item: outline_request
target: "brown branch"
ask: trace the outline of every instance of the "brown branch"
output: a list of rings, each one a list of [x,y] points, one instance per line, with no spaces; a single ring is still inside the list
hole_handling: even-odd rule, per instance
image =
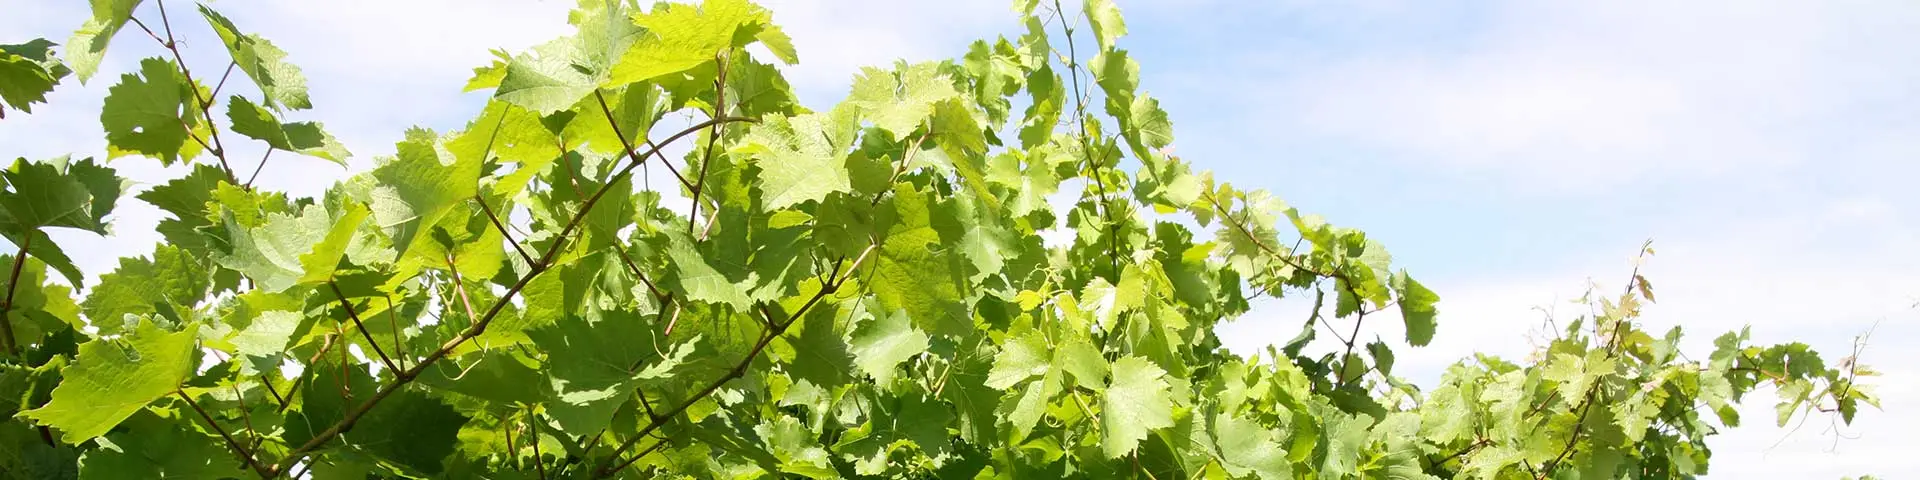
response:
[[[275,399],[278,404],[285,404],[286,400],[282,397],[272,385],[269,375],[264,373],[261,376],[261,380],[264,386]]]
[[[212,143],[211,151],[215,154],[230,183],[238,183],[237,177],[228,163],[219,134],[219,130],[211,115],[212,100],[201,94],[179,49],[170,25],[163,0],[156,0],[162,19],[163,28],[167,36],[163,46],[171,52],[181,72],[200,107],[200,113],[207,123]]]
[[[461,301],[468,316],[470,322],[477,321],[478,317],[475,312],[469,295],[464,287],[464,282],[457,268],[457,257],[450,253],[448,255],[448,265],[453,281],[453,287],[457,295]]]
[[[651,419],[648,424],[613,451],[608,461],[616,461],[640,440],[678,416],[698,401],[710,395],[729,382],[744,375],[751,364],[770,343],[781,335],[802,316],[828,295],[838,290],[875,248],[877,244],[870,244],[846,271],[843,277],[840,269],[841,261],[835,261],[834,269],[819,291],[794,312],[788,315],[786,321],[776,323],[766,317],[767,328],[761,337],[749,351],[727,374],[712,382],[660,416]],[[643,453],[620,463],[616,466],[604,461],[593,477],[603,478],[614,474],[644,455]]]
[[[698,214],[702,190],[711,166],[711,159],[718,139],[722,134],[722,124],[714,124],[709,136],[698,176],[690,193],[691,203],[688,219],[688,232],[692,233]],[[728,70],[728,53],[724,51],[716,54],[717,71],[714,84],[716,98],[710,116],[712,118],[722,118],[727,109],[725,92],[726,78]],[[717,208],[711,214],[718,215]],[[703,240],[706,236],[703,234],[699,239]]]
[[[8,315],[14,303],[14,297],[28,250],[35,231],[30,230],[25,234],[14,259],[8,284],[8,289],[4,303],[0,303],[0,346],[4,346],[6,354],[10,357],[19,355],[13,330]]]
[[[1112,206],[1107,204],[1108,194],[1105,182],[1100,173],[1100,164],[1094,161],[1091,151],[1091,147],[1086,138],[1087,127],[1086,112],[1087,100],[1081,89],[1080,68],[1077,55],[1077,48],[1073,39],[1074,30],[1072,22],[1064,20],[1064,10],[1059,1],[1054,0],[1055,8],[1063,17],[1062,25],[1068,45],[1067,64],[1075,97],[1075,116],[1078,121],[1080,150],[1094,181],[1099,200],[1095,205],[1107,227],[1106,232],[1110,260],[1114,281],[1117,282],[1121,273],[1117,239],[1117,226],[1112,217]]]
[[[273,147],[269,146],[263,154],[257,165],[255,170],[243,187],[250,187],[264,169],[264,167],[271,153],[275,150]]]
[[[209,94],[209,97],[214,98],[218,98],[219,92],[223,89],[224,85],[230,77],[231,74],[237,66],[237,61],[231,60],[230,61],[229,65],[225,70],[219,81]]]
[[[1552,474],[1555,468],[1575,452],[1579,438],[1584,431],[1585,419],[1595,401],[1603,382],[1597,381],[1587,389],[1573,429],[1562,452],[1548,462],[1542,464],[1540,469],[1535,474],[1537,479],[1543,479]],[[1615,320],[1613,331],[1603,346],[1607,355],[1618,358],[1619,337],[1630,325],[1629,318],[1622,317]],[[1636,284],[1641,278],[1639,272],[1640,267],[1637,261],[1625,288],[1625,295],[1631,295],[1635,290]],[[1647,247],[1643,246],[1638,257],[1643,260],[1647,255]]]
[[[297,393],[302,385],[308,377],[306,370],[304,368],[302,373],[296,377],[294,382],[290,386],[287,393],[281,400],[278,411],[284,412],[289,406],[294,394]],[[334,345],[337,338],[337,334],[329,334],[324,338],[324,342],[321,348],[313,355],[309,359],[305,365],[311,366],[317,363],[321,357],[331,350]]]
[[[350,302],[335,282],[329,280],[328,285],[336,295],[342,307],[368,343],[389,370],[397,373],[401,370],[376,342],[367,329]]]
[[[174,393],[185,402],[204,419],[208,426],[220,435],[239,457],[264,478],[269,478],[273,476],[273,470],[258,462],[251,451],[239,444],[236,440],[217,424],[210,415],[181,390],[175,390]]]
[[[615,467],[612,471],[616,472],[625,468],[638,460],[647,456],[665,445],[667,442],[663,439],[651,445],[647,448],[642,450],[630,458],[624,461],[619,465]]]
[[[382,400],[410,382],[433,363],[449,355],[462,344],[484,333],[488,325],[508,304],[510,300],[522,290],[536,277],[550,268],[550,263],[560,252],[567,243],[566,238],[581,225],[592,208],[608,190],[607,186],[628,175],[643,162],[636,161],[628,164],[584,202],[581,207],[555,237],[554,241],[537,262],[530,264],[528,271],[499,298],[485,314],[466,329],[420,360],[409,370],[397,371],[393,381],[385,385],[370,398],[351,411],[339,422],[314,436],[310,441],[290,451],[272,473],[284,472],[308,453],[348,430]],[[672,135],[663,142],[669,144],[678,139],[696,132],[713,124],[753,120],[744,118],[725,117],[706,121]]]
[[[602,92],[596,89],[594,95],[615,136],[621,143],[625,153],[632,162],[644,162],[643,158],[638,155],[632,143],[620,128]],[[685,188],[692,189],[693,185],[684,178],[664,157],[659,146],[653,144],[651,139],[645,139],[653,155],[659,158],[661,164],[666,166],[679,183]],[[644,135],[645,132],[636,132]]]
[[[539,447],[539,438],[537,420],[537,414],[531,414],[528,416],[529,424],[529,434],[534,456],[534,464],[540,479],[544,480],[547,478]]]
[[[496,229],[500,231],[507,243],[511,245],[514,249],[523,259],[526,263],[530,265],[534,263],[534,259],[524,250],[520,244],[513,239],[511,233],[506,227],[484,199],[480,195],[476,194],[474,200],[479,203],[482,209]]]
[[[404,360],[406,356],[406,352],[405,343],[402,337],[402,330],[399,325],[393,302],[388,294],[383,293],[382,299],[386,304],[386,312],[389,319],[391,329],[393,336],[393,344],[396,351],[395,355]]]

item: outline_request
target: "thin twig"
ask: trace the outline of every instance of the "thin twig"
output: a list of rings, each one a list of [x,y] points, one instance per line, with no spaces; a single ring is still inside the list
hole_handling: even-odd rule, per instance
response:
[[[701,194],[711,166],[711,159],[718,139],[722,134],[722,124],[714,124],[708,136],[707,146],[703,153],[703,158],[690,197],[692,201],[688,218],[688,230],[691,234],[698,216]],[[728,67],[728,54],[724,51],[716,54],[717,70],[714,86],[716,99],[709,118],[722,118],[727,110],[725,90]],[[718,215],[717,209],[711,213],[711,215]],[[704,233],[699,239],[705,239]]]
[[[217,423],[208,413],[181,390],[175,390],[174,393],[185,402],[204,419],[208,426],[220,435],[239,457],[264,478],[270,478],[273,471],[261,464],[256,460],[250,450],[242,446],[222,428]]]
[[[283,412],[288,408],[292,399],[309,376],[307,371],[304,368],[301,373],[289,387],[287,393],[281,400],[278,411]],[[328,334],[323,341],[322,347],[313,355],[309,359],[305,365],[310,366],[315,364],[335,345],[338,334]]]
[[[539,439],[537,421],[537,414],[528,414],[530,442],[533,450],[533,460],[535,467],[540,479],[544,480],[547,478],[539,447]]]
[[[479,318],[476,314],[469,296],[464,286],[464,282],[457,268],[457,258],[452,253],[448,253],[448,264],[451,275],[454,282],[454,290],[462,303],[470,321],[475,321]]]
[[[397,373],[401,370],[376,342],[358,315],[353,306],[335,282],[329,280],[328,285],[336,295],[342,307],[368,343],[389,370]]]
[[[425,356],[409,370],[397,371],[393,381],[385,385],[334,425],[320,432],[304,444],[289,451],[273,472],[284,472],[308,453],[324,445],[342,433],[352,429],[355,423],[381,401],[412,381],[429,366],[450,354],[462,344],[484,333],[488,325],[508,304],[512,298],[525,288],[536,277],[547,270],[566,244],[566,240],[585,220],[587,215],[613,182],[605,184],[583,203],[581,207],[555,237],[554,241],[537,262],[530,264],[529,270],[499,298],[494,303],[483,316],[459,334],[445,342],[437,349]],[[669,144],[678,139],[696,132],[713,124],[754,120],[743,118],[724,117],[709,120],[683,130],[667,138],[663,143]],[[630,174],[641,162],[631,162],[611,178],[616,181]]]
[[[1549,461],[1542,464],[1536,475],[1536,479],[1543,479],[1552,474],[1556,467],[1575,452],[1579,438],[1584,431],[1585,419],[1592,407],[1603,383],[1595,381],[1587,390],[1573,428],[1561,453]],[[1619,335],[1630,326],[1630,318],[1623,316],[1615,320],[1613,331],[1603,346],[1607,356],[1618,357]],[[1639,272],[1641,262],[1637,261],[1625,288],[1625,295],[1632,295],[1641,278]],[[1643,246],[1638,257],[1644,259],[1648,252],[1648,246]]]
[[[268,159],[275,149],[269,146],[263,154],[257,165],[255,170],[243,187],[250,187],[262,172]]]
[[[1112,215],[1112,206],[1107,204],[1108,194],[1106,186],[1099,169],[1100,165],[1093,158],[1090,145],[1085,135],[1087,131],[1086,116],[1086,99],[1081,92],[1080,67],[1077,57],[1077,48],[1073,39],[1074,30],[1073,23],[1064,19],[1065,11],[1058,0],[1053,0],[1057,14],[1062,16],[1062,25],[1068,45],[1068,67],[1075,96],[1075,115],[1078,120],[1080,151],[1094,181],[1099,201],[1094,204],[1107,227],[1106,234],[1113,278],[1116,283],[1121,274],[1117,234],[1118,225],[1114,221]]]
[[[507,243],[511,245],[518,254],[530,265],[534,263],[534,259],[526,252],[518,242],[513,239],[511,233],[506,227],[484,199],[476,193],[474,200],[479,203],[482,209],[496,229],[500,231]]]
[[[0,345],[4,345],[7,356],[12,357],[19,355],[15,340],[13,330],[8,315],[14,303],[14,296],[18,288],[18,284],[26,256],[35,231],[29,231],[24,235],[17,254],[14,259],[9,279],[5,302],[0,304]]]
[[[667,443],[663,438],[647,448],[642,450],[613,469],[616,472],[625,468],[640,459],[649,455],[663,446]]]
[[[642,162],[646,160],[638,155],[632,143],[621,129],[601,91],[597,90],[593,93],[614,134],[621,144],[630,161],[637,162]],[[661,164],[667,166],[668,170],[682,186],[690,190],[693,188],[693,184],[688,181],[675,169],[671,165],[660,151],[660,147],[652,143],[650,139],[645,139],[652,154],[658,158]],[[646,132],[636,132],[642,134]]]
[[[174,56],[176,63],[200,107],[200,112],[207,124],[212,142],[211,150],[217,158],[230,183],[239,183],[233,170],[228,163],[219,134],[219,129],[213,119],[211,111],[212,103],[211,99],[202,96],[180,51],[169,21],[163,0],[156,0],[162,19],[163,28],[167,37],[163,44]]]
[[[225,70],[225,71],[216,85],[209,94],[210,97],[217,98],[219,93],[237,65],[237,61],[230,60],[229,66]]]
[[[820,290],[782,322],[775,324],[769,319],[767,328],[759,340],[748,352],[727,374],[712,382],[660,416],[650,420],[648,424],[613,451],[610,461],[617,460],[640,440],[682,413],[696,402],[710,395],[729,382],[744,375],[748,367],[773,340],[779,337],[801,317],[828,295],[833,293],[844,284],[868,257],[877,245],[871,243],[847,270],[843,277],[840,268],[840,261],[836,261],[834,268]],[[642,455],[638,455],[616,466],[603,462],[594,477],[601,478],[612,475]]]

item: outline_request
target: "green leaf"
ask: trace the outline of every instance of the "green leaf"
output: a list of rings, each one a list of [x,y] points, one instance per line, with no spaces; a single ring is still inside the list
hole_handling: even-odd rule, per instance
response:
[[[754,429],[769,450],[774,453],[780,463],[780,472],[791,473],[817,479],[841,478],[832,467],[828,452],[819,445],[815,435],[796,419],[788,416],[779,416],[775,421],[758,425]]]
[[[644,36],[621,55],[603,86],[618,86],[683,72],[715,60],[716,56],[734,47],[735,31],[753,18],[756,9],[742,0],[707,0],[698,6],[672,3],[664,4],[648,13],[634,15],[633,20],[646,30]]]
[[[535,47],[528,53],[515,56],[507,66],[506,71],[493,96],[499,100],[523,107],[543,115],[570,108],[595,89],[594,77],[574,67],[573,59],[577,53],[577,40],[570,38],[560,38]]]
[[[402,258],[418,244],[432,241],[423,233],[438,223],[458,205],[476,196],[481,168],[480,158],[457,158],[439,147],[438,138],[430,131],[416,128],[408,131],[407,138],[396,145],[398,155],[371,172],[375,182],[369,202],[375,224],[387,233]]]
[[[686,298],[690,300],[728,305],[739,311],[746,311],[751,302],[741,285],[736,283],[710,265],[691,240],[680,236],[675,236],[667,249],[666,253],[677,273],[676,277],[681,291],[686,292]]]
[[[202,163],[195,165],[188,175],[154,186],[139,194],[138,198],[170,214],[173,218],[161,219],[157,228],[168,243],[201,255],[207,255],[210,251],[204,231],[213,224],[208,213],[209,203],[213,201],[215,192],[225,179],[224,173],[215,166]]]
[[[71,289],[62,285],[47,283],[47,265],[29,256],[18,265],[18,275],[0,277],[0,291],[11,292],[11,302],[5,310],[6,320],[11,322],[14,345],[23,347],[39,344],[44,348],[54,340],[47,335],[71,329],[80,329],[84,327],[79,314],[79,308],[74,302]],[[11,255],[0,255],[0,269],[15,265],[15,257]]]
[[[303,318],[300,313],[288,311],[265,311],[251,319],[251,323],[228,340],[235,346],[238,354],[255,357],[278,357],[286,348],[290,340]]]
[[[6,106],[31,114],[31,104],[44,102],[46,95],[71,71],[52,56],[53,43],[44,39],[36,39],[24,44],[0,45],[0,118],[4,118]]]
[[[111,213],[119,196],[123,193],[125,181],[112,169],[96,164],[90,157],[73,164],[62,158],[47,162],[29,162],[22,157],[0,175],[6,182],[6,191],[0,194],[0,228],[10,235],[24,235],[26,231],[49,227],[75,228],[103,235],[109,234],[106,216]]]
[[[80,471],[83,478],[242,478],[251,473],[241,470],[242,466],[225,444],[216,437],[201,434],[151,413],[142,413],[129,418],[123,425],[123,430],[108,435],[101,448],[89,451]]]
[[[356,424],[355,429],[345,436],[351,444],[375,456],[398,464],[425,475],[433,475],[444,471],[443,460],[454,452],[457,433],[469,418],[428,395],[416,391],[404,389],[381,402]]]
[[[857,366],[882,385],[890,383],[896,371],[895,366],[926,351],[929,345],[927,335],[914,327],[905,314],[897,313],[890,315],[882,315],[862,324],[852,335],[849,345]]]
[[[971,328],[971,319],[966,315],[961,294],[965,280],[953,254],[942,245],[948,245],[934,225],[936,220],[946,222],[954,218],[951,206],[934,201],[929,192],[922,192],[905,183],[895,187],[892,204],[895,217],[883,246],[876,252],[875,271],[870,287],[883,310],[903,310],[919,329],[935,335],[961,335]]]
[[[1048,372],[1052,355],[1041,332],[1029,329],[1021,329],[1009,333],[1009,339],[1003,344],[985,383],[989,387],[1001,390],[1006,390],[1033,376],[1044,375]]]
[[[764,194],[761,198],[762,208],[771,211],[810,201],[823,201],[830,192],[851,192],[850,173],[846,165],[846,152],[853,142],[857,126],[845,109],[835,109],[832,114],[813,113],[796,116],[791,119],[777,116],[751,128],[738,151],[747,155],[760,166],[759,185]]]
[[[1117,39],[1126,34],[1127,30],[1118,7],[1110,0],[1086,0],[1083,9],[1087,16],[1087,20],[1102,51],[1112,51]]]
[[[192,159],[190,153],[197,152],[199,145],[189,146],[189,129],[199,125],[198,106],[191,96],[194,86],[188,84],[172,61],[159,58],[149,58],[141,61],[139,74],[124,74],[119,83],[109,89],[100,118],[107,135],[109,147],[123,151],[144,154],[158,159],[165,165]]]
[[[1399,309],[1403,315],[1408,343],[1417,346],[1425,346],[1430,342],[1435,331],[1437,311],[1434,305],[1439,301],[1439,296],[1408,276],[1404,271],[1399,271],[1391,279],[1391,286],[1399,300]]]
[[[232,252],[214,257],[220,264],[246,275],[265,291],[278,292],[298,284],[323,282],[331,276],[334,267],[345,250],[352,233],[368,214],[364,208],[350,207],[337,219],[319,205],[309,205],[297,215],[275,213],[269,215],[265,224],[256,228],[242,230],[239,225],[230,223],[228,238],[232,245]]]
[[[1219,452],[1222,466],[1231,474],[1237,477],[1253,473],[1262,479],[1293,479],[1292,466],[1285,448],[1286,434],[1269,430],[1253,420],[1220,412],[1213,421],[1214,443]]]
[[[1108,458],[1117,458],[1132,452],[1142,439],[1146,439],[1151,430],[1173,426],[1171,407],[1164,370],[1144,358],[1127,355],[1114,362],[1112,379],[1104,393],[1101,414],[1102,450]]]
[[[298,67],[285,61],[286,53],[259,35],[242,34],[230,20],[210,8],[205,4],[199,4],[199,10],[226,46],[237,69],[252,79],[265,96],[265,106],[276,109],[306,109],[311,107],[305,78]]]
[[[816,308],[808,313],[800,326],[801,330],[791,343],[794,350],[794,358],[789,367],[794,379],[800,382],[809,382],[818,387],[831,389],[846,383],[852,379],[854,357],[846,338],[837,321],[835,309]]]
[[[75,32],[68,42],[67,61],[83,83],[95,73],[111,40],[130,19],[133,11],[142,0],[90,0],[92,14],[89,20]]]
[[[164,313],[177,319],[180,311],[189,311],[205,297],[212,278],[205,261],[181,249],[165,244],[155,247],[151,260],[138,257],[123,257],[117,270],[102,276],[81,304],[88,318],[104,334],[119,334],[132,325],[124,323],[127,316],[140,317]]]
[[[1340,478],[1353,474],[1362,454],[1361,449],[1366,446],[1368,428],[1372,423],[1371,417],[1348,414],[1332,407],[1316,404],[1312,407],[1322,424],[1322,440],[1325,445],[1324,456],[1320,468],[1320,475]]]
[[[653,325],[635,315],[620,313],[598,321],[570,316],[549,327],[528,332],[534,343],[550,354],[546,364],[556,401],[548,404],[552,416],[567,433],[575,435],[591,435],[607,427],[619,406],[633,395],[643,367],[662,363],[675,357],[665,353],[682,348],[673,345],[659,335],[659,325]]]
[[[23,412],[23,416],[61,431],[63,442],[75,444],[100,436],[150,403],[175,391],[193,370],[197,359],[194,348],[197,325],[191,325],[183,331],[170,334],[149,322],[143,322],[127,336],[117,339],[96,339],[81,345],[75,363],[63,371],[64,379],[54,391],[51,402],[40,408]]]
[[[1101,354],[1099,349],[1086,338],[1078,336],[1067,336],[1057,345],[1053,360],[1055,367],[1070,373],[1077,385],[1090,390],[1100,388],[1109,372],[1110,365]]]
[[[253,103],[242,96],[236,95],[229,98],[228,114],[234,132],[265,142],[272,148],[327,159],[344,166],[350,154],[334,137],[323,130],[321,124],[314,122],[281,123],[274,113]]]
[[[949,77],[939,71],[937,64],[929,63],[907,65],[903,63],[891,71],[866,66],[854,81],[853,89],[846,102],[861,109],[862,117],[892,134],[893,141],[899,141],[911,134],[925,121],[932,116],[935,103],[961,95]]]
[[[415,475],[435,475],[445,470],[442,461],[454,452],[458,432],[470,419],[432,397],[413,388],[401,388],[389,394],[356,422],[352,430],[341,435],[340,440],[361,452],[406,468]],[[284,438],[293,443],[303,443],[313,438],[314,433],[324,430],[342,420],[350,409],[357,408],[380,389],[362,365],[350,365],[348,369],[337,363],[326,361],[308,365],[310,381],[301,391],[300,409],[286,419]]]

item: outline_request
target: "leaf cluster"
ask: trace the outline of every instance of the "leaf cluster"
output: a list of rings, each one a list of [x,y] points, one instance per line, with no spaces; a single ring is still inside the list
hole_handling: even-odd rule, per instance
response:
[[[1803,344],[1752,346],[1744,331],[1721,337],[1704,361],[1680,353],[1678,327],[1657,338],[1635,320],[1655,293],[1637,272],[1622,295],[1585,298],[1591,308],[1524,364],[1483,356],[1456,363],[1431,391],[1394,376],[1395,349],[1427,345],[1438,332],[1438,298],[1363,232],[1296,211],[1269,192],[1234,187],[1174,155],[1170,117],[1140,84],[1139,65],[1118,43],[1128,28],[1109,0],[1078,6],[1015,2],[1025,33],[972,43],[960,59],[862,68],[845,100],[824,111],[800,106],[776,64],[800,60],[770,11],[740,0],[635,7],[624,1],[583,0],[568,18],[577,31],[476,69],[467,90],[491,91],[479,116],[453,132],[414,128],[374,167],[307,199],[254,188],[235,173],[219,134],[234,133],[277,151],[342,162],[350,155],[319,123],[283,118],[312,106],[304,78],[285,52],[203,4],[198,10],[232,58],[211,87],[183,63],[163,3],[143,13],[138,0],[93,0],[93,16],[67,45],[66,62],[85,81],[116,34],[131,22],[162,50],[110,88],[101,117],[113,157],[136,155],[191,169],[135,196],[168,215],[157,228],[166,241],[86,285],[47,228],[104,233],[128,181],[94,160],[17,161],[1,175],[0,232],[13,244],[0,347],[0,477],[867,478],[1685,478],[1707,472],[1706,438],[1740,422],[1733,405],[1762,387],[1781,396],[1779,422],[1823,410],[1850,422],[1860,403],[1875,404],[1855,356],[1830,365]],[[1295,339],[1251,357],[1225,351],[1213,329],[1262,297],[1312,297],[1314,308]],[[0,99],[23,111],[67,72],[44,41],[0,48]],[[1370,320],[1402,323],[1405,338],[1362,340]],[[260,93],[219,95],[235,70]],[[661,191],[636,176],[673,179]]]

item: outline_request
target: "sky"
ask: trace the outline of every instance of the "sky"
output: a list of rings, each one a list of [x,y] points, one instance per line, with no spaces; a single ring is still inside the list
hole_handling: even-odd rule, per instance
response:
[[[1118,0],[1131,33],[1120,42],[1142,65],[1142,88],[1159,98],[1175,124],[1177,154],[1241,188],[1267,188],[1300,209],[1368,232],[1442,297],[1439,333],[1430,347],[1401,351],[1398,373],[1431,386],[1445,366],[1476,351],[1522,359],[1532,350],[1547,312],[1566,319],[1579,309],[1567,302],[1595,283],[1609,293],[1623,286],[1640,243],[1650,237],[1659,253],[1642,268],[1662,301],[1646,309],[1646,329],[1686,328],[1690,350],[1702,356],[1719,333],[1749,326],[1757,343],[1805,341],[1836,362],[1862,333],[1872,332],[1862,360],[1886,373],[1875,381],[1886,411],[1863,410],[1851,426],[1832,427],[1824,416],[1780,429],[1771,425],[1772,392],[1755,392],[1741,408],[1747,424],[1713,439],[1713,478],[1830,478],[1871,473],[1892,478],[1920,475],[1920,390],[1920,192],[1920,52],[1920,2],[1886,1],[1330,1]],[[480,110],[485,94],[458,92],[473,68],[491,61],[490,49],[520,50],[568,32],[565,1],[344,0],[331,2],[222,2],[217,6],[244,30],[266,35],[306,72],[315,108],[289,120],[319,120],[355,154],[348,167],[286,154],[274,157],[257,183],[269,189],[310,196],[389,153],[408,125],[457,130]],[[857,66],[958,57],[970,41],[1019,31],[1018,17],[1002,1],[763,1],[794,40],[802,62],[785,70],[805,104],[821,109],[844,97]],[[140,59],[164,52],[133,28],[118,37],[99,74],[84,86],[70,78],[31,113],[0,119],[0,152],[9,157],[102,156],[105,144],[97,113],[107,88]],[[147,252],[160,213],[140,202],[122,202],[111,237],[64,233],[57,237],[89,275],[111,271],[118,256]],[[0,1],[0,43],[64,39],[88,16],[83,2]],[[1292,337],[1311,299],[1265,301],[1218,331],[1231,348],[1245,353]],[[171,7],[191,65],[202,78],[227,62],[218,41],[181,1]],[[123,175],[153,184],[184,174],[147,158],[115,160]],[[1400,336],[1396,322],[1369,322],[1362,335]],[[260,152],[239,144],[234,158],[254,158]],[[150,1],[135,16],[158,16]]]

